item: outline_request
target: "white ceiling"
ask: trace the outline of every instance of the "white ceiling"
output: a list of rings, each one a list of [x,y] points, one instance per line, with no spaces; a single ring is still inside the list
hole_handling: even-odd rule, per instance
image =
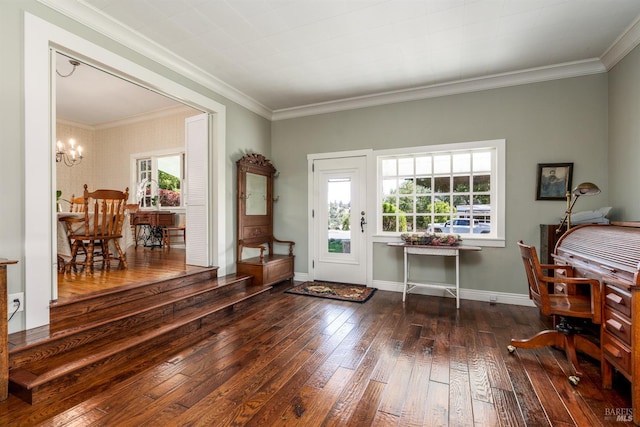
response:
[[[152,112],[158,112],[178,105],[175,101],[83,63],[73,69],[68,57],[61,54],[56,54],[56,71],[60,74],[56,75],[56,115],[58,120],[65,120],[84,125],[95,127]]]
[[[81,0],[75,1],[39,0],[44,3],[96,29],[234,100],[261,112],[274,113],[352,98],[372,97],[378,94],[403,93],[465,82],[501,78],[543,69],[554,78],[605,71],[612,65],[605,60],[622,37],[634,32],[640,15],[640,0],[170,0]]]

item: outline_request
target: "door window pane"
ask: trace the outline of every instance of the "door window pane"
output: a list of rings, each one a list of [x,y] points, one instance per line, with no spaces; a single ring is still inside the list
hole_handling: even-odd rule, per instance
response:
[[[328,223],[327,227],[328,245],[327,250],[331,253],[350,253],[351,235],[351,179],[329,179],[327,184],[328,202]]]

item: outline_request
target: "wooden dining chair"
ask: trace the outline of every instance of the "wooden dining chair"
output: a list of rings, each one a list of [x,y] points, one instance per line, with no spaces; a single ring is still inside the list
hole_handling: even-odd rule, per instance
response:
[[[84,212],[85,207],[84,202],[84,198],[82,197],[76,197],[72,193],[72,196],[70,200],[70,205],[69,212]]]
[[[518,243],[528,282],[530,298],[544,316],[554,316],[555,329],[545,330],[528,339],[512,339],[508,350],[512,354],[516,348],[533,349],[548,346],[554,346],[564,350],[570,365],[571,374],[568,379],[573,385],[577,385],[582,374],[577,358],[576,349],[585,353],[599,361],[601,357],[600,347],[581,332],[587,332],[587,327],[583,330],[571,324],[569,319],[580,321],[588,320],[597,325],[601,324],[601,298],[600,281],[593,279],[573,277],[573,268],[567,265],[551,264],[540,264],[536,249],[519,241]],[[552,293],[558,284],[565,287],[566,293]],[[544,271],[563,271],[561,275],[549,276],[545,275]]]
[[[128,188],[123,192],[116,190],[97,190],[90,193],[85,183],[83,200],[84,210],[84,216],[80,218],[76,217],[63,218],[71,241],[71,260],[67,268],[83,265],[86,271],[92,273],[96,255],[101,255],[103,267],[109,271],[111,260],[119,260],[121,268],[127,268],[126,254],[122,250],[119,240],[123,237],[122,230],[125,214],[125,208],[128,197]],[[78,251],[86,246],[86,256],[83,262],[77,259]],[[114,246],[117,256],[111,252],[110,244]],[[95,245],[99,246],[100,251],[96,252]]]

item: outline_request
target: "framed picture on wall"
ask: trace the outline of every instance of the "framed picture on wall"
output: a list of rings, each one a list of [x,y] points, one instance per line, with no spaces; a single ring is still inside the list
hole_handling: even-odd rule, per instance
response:
[[[566,195],[567,191],[571,191],[572,183],[573,163],[543,163],[537,165],[537,181],[536,200],[566,200]]]

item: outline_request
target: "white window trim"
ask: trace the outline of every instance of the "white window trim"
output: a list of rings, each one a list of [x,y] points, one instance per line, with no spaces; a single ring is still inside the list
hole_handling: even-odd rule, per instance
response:
[[[491,197],[496,199],[496,211],[494,216],[496,220],[496,233],[490,237],[477,236],[471,237],[465,236],[463,244],[490,247],[505,247],[506,191],[506,139],[501,139],[491,140],[464,142],[392,149],[375,150],[373,154],[377,165],[379,157],[409,155],[419,153],[429,153],[445,151],[467,150],[490,147],[496,149],[495,164],[491,166],[495,168],[496,183],[492,187]],[[376,217],[376,233],[371,237],[374,243],[398,242],[400,233],[382,235],[378,232],[382,219],[378,208],[374,210]],[[376,207],[381,199],[379,180],[377,172],[370,188],[376,188]]]

